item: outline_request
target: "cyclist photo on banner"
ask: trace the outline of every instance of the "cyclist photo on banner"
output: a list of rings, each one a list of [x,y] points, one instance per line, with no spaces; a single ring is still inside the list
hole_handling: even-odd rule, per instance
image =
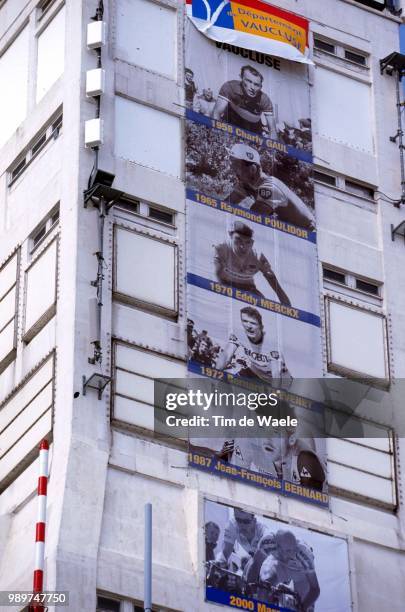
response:
[[[231,605],[239,603],[242,608],[254,610],[255,602],[263,602],[283,611],[298,612],[350,612],[351,608],[347,541],[258,515],[243,509],[205,500],[206,580],[206,600]]]

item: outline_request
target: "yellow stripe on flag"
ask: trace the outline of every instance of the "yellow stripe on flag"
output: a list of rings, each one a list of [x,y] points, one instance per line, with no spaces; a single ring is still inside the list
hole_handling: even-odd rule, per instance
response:
[[[235,2],[231,2],[231,7],[235,30],[271,39],[290,44],[304,53],[306,48],[306,33],[305,29],[287,20],[272,14],[242,5]]]

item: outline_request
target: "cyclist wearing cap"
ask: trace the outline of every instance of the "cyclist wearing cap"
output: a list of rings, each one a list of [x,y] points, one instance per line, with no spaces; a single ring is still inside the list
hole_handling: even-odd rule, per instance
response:
[[[316,226],[313,214],[299,196],[298,196],[278,178],[262,173],[260,157],[256,149],[242,143],[237,143],[231,148],[230,157],[232,169],[237,178],[237,183],[228,197],[230,203],[235,204],[256,213],[270,215],[275,215],[282,220],[311,230]]]
[[[236,335],[231,334],[227,344],[217,358],[216,367],[220,370],[227,369],[233,360],[242,365],[237,376],[251,378],[258,378],[267,382],[280,384],[291,383],[292,377],[286,365],[283,355],[272,345],[270,340],[266,337],[260,312],[255,308],[248,306],[241,309],[240,313],[242,325],[247,338],[242,342]]]
[[[326,479],[326,472],[316,452],[315,442],[313,438],[298,438],[295,433],[290,432],[283,441],[283,449],[282,472],[283,478],[285,479],[316,490],[323,491]]]
[[[252,66],[246,65],[241,68],[240,80],[232,80],[223,84],[220,90],[213,114],[213,118],[219,120],[224,120],[241,128],[257,133],[268,132],[271,138],[277,138],[277,133],[273,105],[269,97],[262,91],[263,81],[263,76],[257,69]],[[265,123],[263,123],[262,118],[263,116]]]
[[[288,297],[280,285],[266,257],[261,253],[259,257],[252,248],[254,243],[253,236],[253,230],[246,224],[240,221],[235,221],[229,231],[230,241],[215,246],[214,263],[217,278],[220,282],[245,291],[264,297],[262,293],[256,288],[254,281],[254,276],[259,272],[261,272],[281,302],[290,306],[291,303]]]

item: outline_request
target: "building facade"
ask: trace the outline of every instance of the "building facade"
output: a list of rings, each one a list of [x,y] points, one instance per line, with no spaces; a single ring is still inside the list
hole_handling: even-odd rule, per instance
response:
[[[404,444],[398,432],[360,440],[328,439],[329,505],[327,509],[190,468],[185,443],[161,441],[153,434],[154,378],[182,378],[187,375],[186,288],[187,257],[184,152],[185,126],[185,5],[174,0],[63,1],[0,0],[0,81],[4,84],[0,116],[0,588],[27,591],[32,586],[39,442],[46,437],[51,444],[45,555],[45,589],[69,591],[69,609],[82,612],[107,611],[129,612],[143,609],[144,504],[153,504],[153,600],[157,611],[216,610],[215,604],[205,601],[204,502],[208,500],[340,539],[347,544],[351,610],[403,610],[405,598],[405,519],[402,490]],[[323,376],[368,377],[385,381],[384,391],[405,376],[405,294],[403,229],[391,234],[404,219],[397,123],[396,77],[380,70],[380,60],[399,49],[400,16],[395,3],[342,0],[275,0],[272,4],[309,20],[312,66],[308,69],[311,106]],[[83,196],[92,183],[95,167],[114,175],[115,202],[104,214]],[[87,27],[99,18],[105,25],[105,45],[89,47]],[[85,85],[88,70],[103,69],[102,93]],[[87,384],[92,375],[104,376],[105,388],[99,392]],[[89,132],[95,118],[102,121],[102,143]],[[388,425],[379,412],[369,420]]]

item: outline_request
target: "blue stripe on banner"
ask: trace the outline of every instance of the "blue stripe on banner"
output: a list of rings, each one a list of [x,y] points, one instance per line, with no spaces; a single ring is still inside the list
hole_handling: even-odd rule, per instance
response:
[[[203,471],[209,472],[219,476],[224,476],[231,479],[241,481],[266,490],[282,493],[282,482],[277,476],[255,472],[232,464],[221,460],[214,455],[209,455],[192,449],[189,453],[189,465]]]
[[[304,487],[298,484],[292,483],[283,479],[283,488],[282,492],[284,496],[292,497],[296,499],[303,500],[308,503],[311,503],[319,507],[329,508],[329,495],[320,491],[307,487]]]
[[[226,297],[230,297],[237,300],[265,310],[273,312],[303,322],[308,323],[320,328],[320,317],[312,313],[289,306],[284,305],[266,298],[258,296],[248,291],[242,290],[213,281],[191,273],[187,273],[187,283],[194,286],[201,288]]]
[[[247,597],[242,596],[236,593],[229,593],[208,585],[206,587],[206,601],[209,601],[223,605],[239,609],[249,610],[253,612],[290,612],[294,609],[282,607],[275,604],[270,604]]]
[[[261,214],[251,212],[235,204],[230,204],[210,196],[207,196],[193,189],[187,188],[186,193],[187,199],[196,203],[227,213],[241,217],[251,222],[257,223],[271,229],[277,230],[295,237],[306,240],[315,244],[317,240],[315,231],[311,232],[305,229],[278,219],[273,216],[268,216]]]
[[[258,144],[262,150],[269,151],[278,151],[289,155],[301,161],[313,164],[313,158],[310,152],[295,148],[280,142],[260,135],[245,129],[239,128],[231,124],[213,119],[190,109],[186,109],[186,118],[190,120],[220,132],[224,132],[224,125],[226,130],[226,134],[245,140],[250,143]]]
[[[205,449],[197,446],[194,439],[194,444],[190,446],[190,450],[188,456],[188,465],[200,470],[241,482],[280,494],[313,504],[319,507],[326,508],[329,506],[329,494],[285,480],[283,480],[274,475],[250,470],[219,459],[216,455],[209,453],[209,449]]]

